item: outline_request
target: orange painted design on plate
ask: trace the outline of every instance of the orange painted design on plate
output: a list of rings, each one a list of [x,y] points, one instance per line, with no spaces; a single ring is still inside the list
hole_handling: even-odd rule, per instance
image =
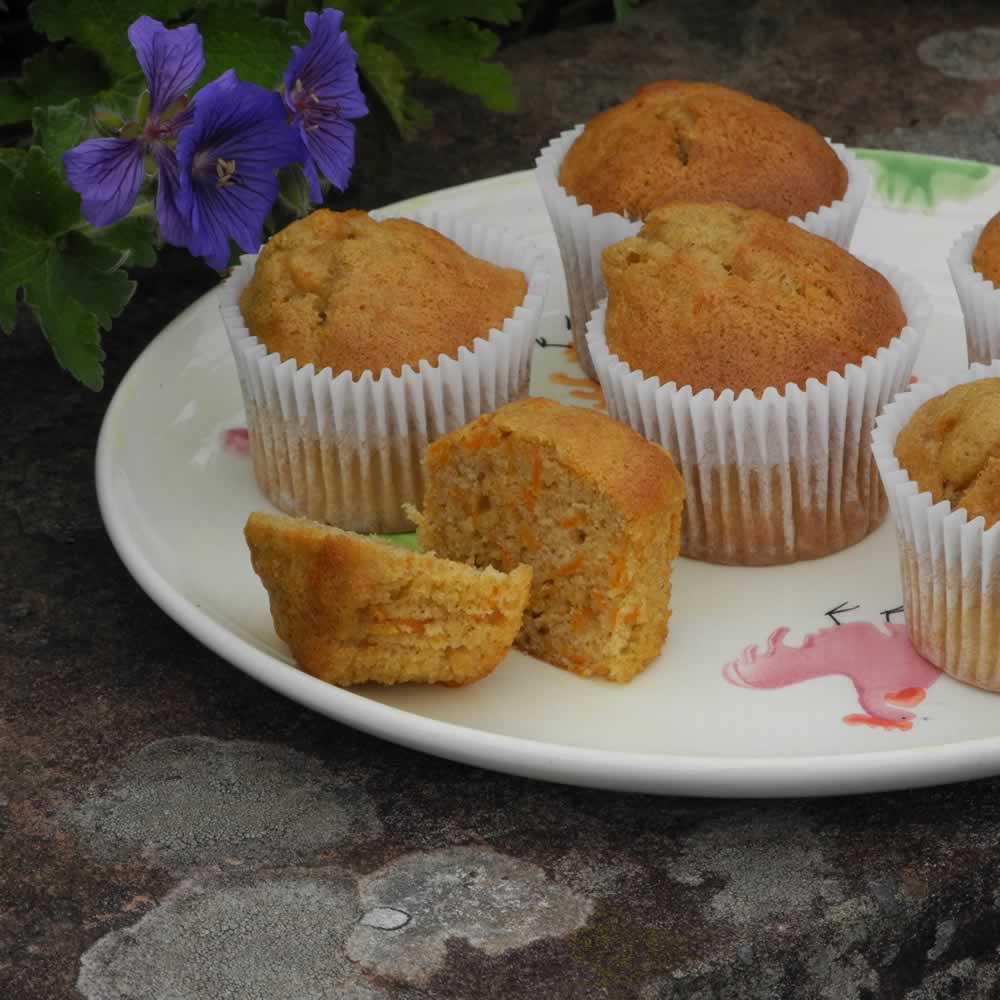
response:
[[[599,384],[588,378],[571,376],[564,373],[556,372],[549,375],[550,380],[553,384],[571,388],[570,396],[592,402],[595,409],[607,410],[607,403]]]
[[[852,714],[843,717],[843,721],[849,725],[863,725],[872,728],[889,730],[908,731],[912,729],[912,722],[904,719],[886,719],[860,714]]]

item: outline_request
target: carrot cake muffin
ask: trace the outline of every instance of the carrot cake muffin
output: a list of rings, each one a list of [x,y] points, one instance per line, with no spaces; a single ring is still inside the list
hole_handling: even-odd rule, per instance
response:
[[[987,529],[1000,521],[1000,378],[993,377],[958,385],[922,404],[899,434],[895,447],[895,455],[901,466],[922,492],[930,492],[935,503],[946,500],[955,508],[965,508],[970,521],[982,515]]]
[[[1000,287],[1000,213],[992,217],[982,230],[973,250],[972,261],[974,269],[986,279],[992,282],[995,286]]]
[[[332,684],[344,686],[373,682],[388,685],[408,682],[465,685],[489,675],[506,655],[521,625],[533,571],[527,566],[516,566],[508,573],[489,568],[478,569],[308,521],[263,513],[252,513],[244,527],[254,569],[268,591],[274,627],[304,671]]]
[[[262,493],[282,511],[357,532],[390,533],[411,531],[403,505],[419,503],[423,493],[422,457],[428,443],[495,407],[527,395],[533,348],[548,285],[538,249],[521,237],[433,209],[379,220],[362,213],[319,210],[275,235],[256,258],[246,255],[222,288],[220,304],[245,404],[255,476]]]
[[[803,387],[809,378],[821,379],[875,354],[901,332],[907,321],[896,292],[882,275],[830,242],[765,212],[723,204],[677,203],[661,207],[649,215],[640,233],[604,250],[603,266],[608,288],[606,331],[608,349],[635,370],[698,392],[703,389],[763,392],[770,385],[782,390],[788,382]]]
[[[717,84],[667,80],[644,86],[631,99],[594,117],[566,154],[558,175],[562,188],[598,213],[611,212],[642,219],[659,206],[675,201],[728,201],[746,208],[760,209],[784,218],[805,215],[844,196],[849,176],[840,159],[815,129],[773,105]]]
[[[807,230],[848,248],[871,181],[867,170],[844,146],[825,141],[813,128],[769,104],[716,84],[668,80],[644,86],[628,101],[552,138],[536,159],[536,176],[559,245],[566,278],[571,328],[580,364],[591,378],[598,377],[586,340],[586,322],[607,292],[601,268],[601,253],[606,247],[636,233],[642,220],[657,208],[675,201],[725,201],[798,221]]]
[[[912,644],[925,658],[956,679],[989,690],[1000,691],[1000,359],[987,366],[976,364],[956,374],[922,379],[893,400],[878,418],[871,445],[889,499],[898,543],[906,624]]]
[[[670,612],[671,566],[678,549],[684,486],[668,454],[628,428],[596,412],[536,398],[510,404],[431,444],[426,457],[427,487],[422,513],[418,516],[418,538],[424,549],[480,567],[494,566],[508,571],[522,562],[534,568],[531,595],[516,644],[528,652],[568,670],[622,682],[630,680],[657,656],[667,635]]]
[[[882,522],[887,504],[867,442],[879,410],[909,382],[929,307],[919,287],[891,267],[872,268],[831,243],[767,213],[724,204],[674,203],[652,212],[640,233],[604,250],[609,297],[590,319],[587,337],[611,415],[665,447],[677,463],[688,489],[680,553],[692,558],[737,565],[772,565],[825,556],[862,540]]]
[[[362,211],[333,212],[321,208],[276,234],[261,251],[253,277],[240,296],[240,305],[248,330],[270,351],[303,365],[312,363],[317,371],[330,367],[333,373],[389,370],[397,375],[406,363],[415,368],[423,358],[436,365],[440,354],[452,356],[503,323],[524,300],[528,283],[522,271],[500,267],[466,253],[459,245],[429,227],[404,218],[374,219]]]
[[[1000,358],[1000,214],[996,214],[987,223],[974,226],[961,235],[949,251],[948,264],[963,316],[969,363],[989,363],[992,359]]]

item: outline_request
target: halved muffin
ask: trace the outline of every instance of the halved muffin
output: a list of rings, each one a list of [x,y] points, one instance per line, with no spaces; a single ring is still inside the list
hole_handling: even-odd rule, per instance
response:
[[[464,685],[480,679],[492,672],[508,652],[521,625],[532,576],[531,568],[517,565],[508,573],[489,568],[479,569],[302,519],[256,512],[246,521],[245,534],[254,569],[268,591],[274,627],[303,670],[329,683],[344,686],[373,682],[388,685],[410,682]]]

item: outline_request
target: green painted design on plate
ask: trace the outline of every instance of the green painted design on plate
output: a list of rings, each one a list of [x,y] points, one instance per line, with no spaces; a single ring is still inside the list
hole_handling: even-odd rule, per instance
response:
[[[942,200],[969,201],[979,196],[994,184],[1000,171],[988,164],[955,159],[881,150],[857,150],[856,155],[871,165],[874,177],[875,189],[884,201],[896,208],[928,212],[934,211]]]
[[[412,549],[419,552],[420,550],[415,533],[401,533],[399,534],[388,534],[376,536],[381,539],[404,548]]]

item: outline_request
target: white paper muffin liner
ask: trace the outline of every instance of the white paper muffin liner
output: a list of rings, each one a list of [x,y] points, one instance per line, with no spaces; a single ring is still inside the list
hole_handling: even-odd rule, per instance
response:
[[[588,342],[611,415],[669,450],[684,478],[687,493],[680,553],[691,558],[728,564],[771,565],[818,557],[843,549],[867,536],[884,518],[886,503],[870,453],[869,438],[877,413],[908,384],[931,309],[919,286],[894,268],[865,261],[884,274],[898,293],[909,324],[886,347],[822,381],[809,379],[804,389],[790,383],[782,391],[770,386],[759,397],[750,390],[699,391],[649,378],[609,352],[605,332],[606,302],[595,309],[587,326]]]
[[[993,283],[974,270],[972,260],[974,249],[984,228],[982,224],[974,227],[962,235],[953,246],[948,256],[948,264],[964,318],[969,363],[987,364],[992,360],[1000,357],[1000,292]]]
[[[564,156],[586,126],[581,124],[562,133],[543,148],[536,160],[536,175],[560,249],[566,280],[571,322],[578,358],[585,372],[592,378],[598,377],[586,344],[586,324],[590,314],[607,292],[601,268],[601,253],[608,246],[635,234],[641,229],[642,222],[614,213],[594,214],[591,206],[581,204],[560,185],[558,178]],[[827,141],[848,171],[848,185],[843,198],[808,214],[804,218],[792,217],[788,220],[815,234],[831,240],[845,249],[849,248],[857,220],[870,186],[870,176],[867,170],[844,146]]]
[[[257,255],[246,255],[221,288],[220,308],[235,359],[246,410],[255,475],[262,491],[280,510],[358,532],[394,533],[414,530],[401,508],[404,503],[420,506],[424,488],[422,459],[428,443],[481,415],[527,395],[532,354],[548,282],[540,252],[528,241],[507,232],[433,210],[373,213],[377,218],[404,217],[425,224],[458,243],[466,252],[498,265],[521,269],[529,280],[526,298],[502,326],[475,340],[472,348],[460,347],[456,356],[421,360],[416,371],[407,364],[397,376],[390,371],[334,374],[329,367],[320,371],[269,351],[247,329],[239,308],[239,296],[253,275]]]
[[[957,385],[986,378],[1000,377],[1000,360],[988,366],[977,364],[957,375],[936,377],[918,383],[891,403],[878,419],[872,437],[872,450],[887,494],[899,544],[905,615],[911,641],[920,654],[952,676],[964,682],[992,690],[1000,690],[1000,523],[985,531],[983,517],[969,521],[967,511],[944,501],[935,504],[929,492],[921,492],[894,455],[897,437],[923,403]]]

